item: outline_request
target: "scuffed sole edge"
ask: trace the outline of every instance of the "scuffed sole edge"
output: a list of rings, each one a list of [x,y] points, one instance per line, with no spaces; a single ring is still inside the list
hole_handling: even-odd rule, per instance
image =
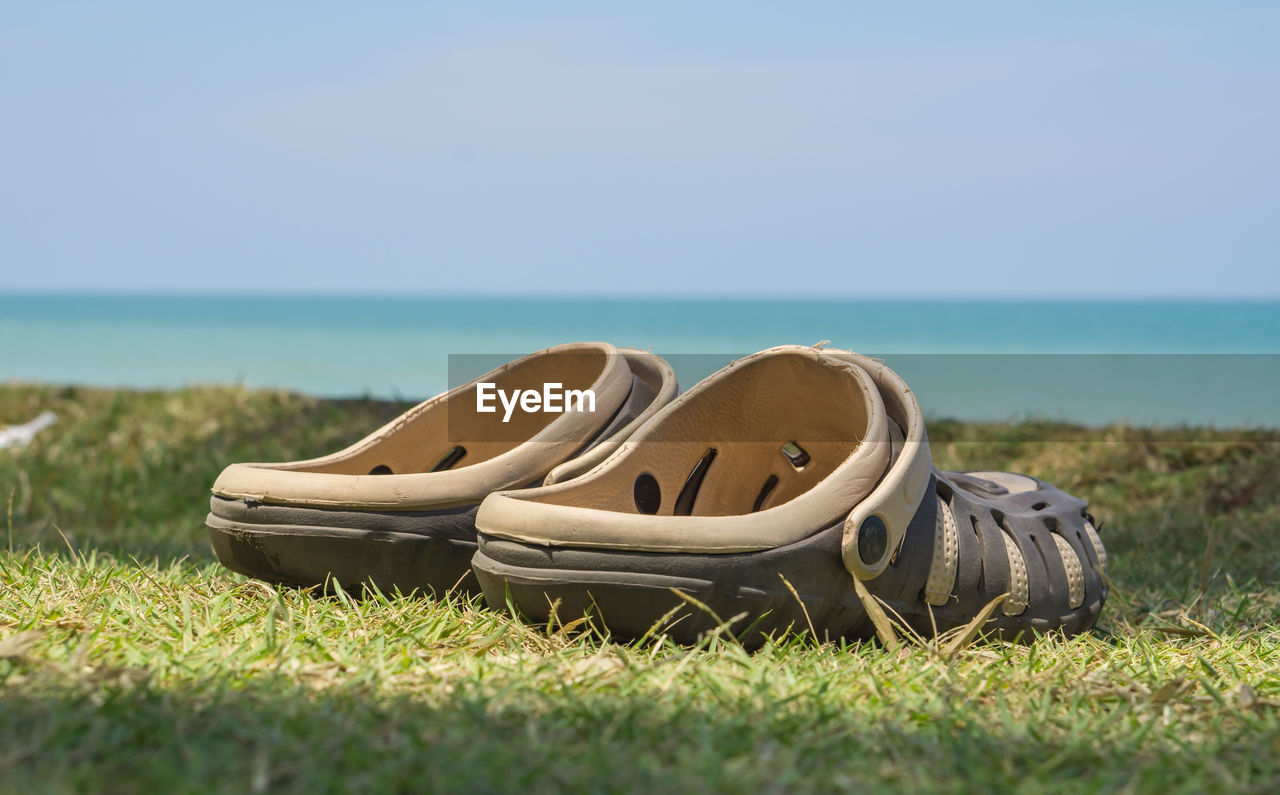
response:
[[[369,583],[387,595],[397,592],[441,596],[452,591],[469,596],[479,594],[479,587],[469,565],[476,548],[475,542],[410,533],[309,526],[248,524],[231,521],[211,513],[205,518],[213,550],[222,564],[233,571],[269,582],[298,587],[322,586],[334,581],[353,594]]]
[[[680,645],[694,645],[713,631],[736,639],[749,649],[760,646],[769,636],[778,637],[787,633],[809,633],[810,625],[820,641],[863,635],[861,609],[855,605],[832,605],[811,616],[781,580],[762,568],[759,581],[734,585],[695,577],[635,571],[551,568],[514,565],[491,558],[482,548],[474,557],[471,564],[490,608],[504,611],[510,605],[531,622],[547,623],[554,614],[558,626],[588,616],[598,631],[621,641],[663,634]]]

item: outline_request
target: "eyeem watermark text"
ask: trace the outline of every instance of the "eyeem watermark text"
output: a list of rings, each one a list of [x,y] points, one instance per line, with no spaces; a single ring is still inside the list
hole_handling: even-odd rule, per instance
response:
[[[593,390],[565,390],[562,383],[556,382],[544,383],[541,391],[534,389],[524,389],[502,390],[493,382],[479,382],[476,387],[476,412],[481,413],[497,413],[499,402],[503,410],[502,423],[508,423],[517,406],[526,413],[558,413],[588,411],[593,413],[596,409],[596,397]]]

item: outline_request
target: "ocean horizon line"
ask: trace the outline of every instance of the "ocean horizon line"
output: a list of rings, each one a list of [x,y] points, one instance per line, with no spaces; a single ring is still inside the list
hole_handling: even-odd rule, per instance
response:
[[[832,294],[784,293],[777,294],[671,293],[576,293],[556,292],[528,294],[496,292],[423,292],[296,290],[192,290],[167,288],[114,290],[108,289],[0,288],[0,298],[81,299],[155,299],[268,301],[291,300],[322,301],[440,301],[549,302],[582,303],[603,301],[630,302],[758,304],[803,303],[824,305],[847,304],[931,304],[1098,305],[1187,306],[1280,305],[1280,296],[1225,295],[1204,297],[1185,295],[1158,296],[1117,294],[1011,295],[867,294]]]

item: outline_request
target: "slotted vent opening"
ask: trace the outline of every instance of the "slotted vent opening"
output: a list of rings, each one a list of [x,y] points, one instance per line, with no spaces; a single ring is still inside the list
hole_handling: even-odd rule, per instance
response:
[[[448,470],[465,457],[467,453],[466,449],[461,445],[457,445],[447,452],[428,472],[438,472]]]
[[[950,505],[955,492],[944,482],[939,478],[936,482],[936,491],[938,495]]]
[[[765,502],[779,482],[778,476],[771,474],[764,483],[753,504],[752,512],[756,512],[760,511]]]
[[[676,495],[676,503],[671,512],[677,516],[688,516],[693,513],[693,504],[698,500],[698,490],[702,488],[702,481],[707,475],[707,470],[711,468],[711,462],[716,460],[716,448],[712,447],[707,450],[689,472],[688,476],[684,480],[684,485],[680,489],[680,493]]]
[[[985,551],[985,544],[982,533],[978,525],[978,520],[976,516],[971,515],[971,528],[979,544],[980,556],[979,578],[977,586],[979,590],[983,590],[985,586],[986,560]],[[996,519],[997,525],[1000,525],[1002,516]],[[999,512],[993,512],[993,517]]]
[[[1092,544],[1082,531],[1076,530],[1074,534],[1080,549],[1084,549],[1088,560],[1086,561],[1093,569],[1100,569],[1099,562]]]
[[[1048,576],[1048,559],[1044,551],[1041,541],[1040,535],[1036,533],[1028,533],[1028,536],[1032,543],[1039,557],[1039,566],[1037,570],[1044,576],[1044,580],[1048,585],[1050,592],[1056,594],[1057,590],[1054,586],[1053,578]]]

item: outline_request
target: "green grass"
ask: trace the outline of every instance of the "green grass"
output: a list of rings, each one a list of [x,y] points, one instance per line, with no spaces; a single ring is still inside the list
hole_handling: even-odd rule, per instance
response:
[[[1005,468],[1037,474],[1090,499],[1111,556],[1112,594],[1096,634],[1023,646],[987,642],[950,657],[930,646],[822,645],[791,635],[750,654],[719,638],[689,650],[659,640],[625,645],[588,633],[547,632],[477,603],[390,598],[317,597],[254,582],[219,568],[208,549],[203,523],[211,480],[228,461],[292,458],[336,449],[397,413],[401,407],[371,401],[327,402],[291,395],[222,388],[150,393],[0,386],[0,424],[23,421],[48,408],[60,417],[26,449],[0,456],[0,719],[0,788],[9,791],[647,790],[728,791],[1022,790],[1276,791],[1280,786],[1280,432],[1074,428],[1055,424],[978,425],[931,422],[935,457],[943,467]]]

